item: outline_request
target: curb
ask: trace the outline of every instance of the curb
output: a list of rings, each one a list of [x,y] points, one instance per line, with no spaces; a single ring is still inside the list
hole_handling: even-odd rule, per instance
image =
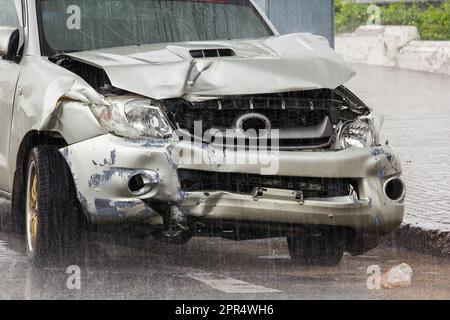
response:
[[[389,235],[383,238],[382,242],[394,247],[399,247],[422,253],[445,258],[450,258],[450,232],[423,228],[409,224],[404,224]]]

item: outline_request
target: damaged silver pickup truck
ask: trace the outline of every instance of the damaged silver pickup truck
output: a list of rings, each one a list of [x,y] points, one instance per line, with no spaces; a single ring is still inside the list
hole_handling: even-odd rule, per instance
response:
[[[137,237],[154,237],[169,244],[183,244],[194,236],[217,236],[235,240],[287,237],[292,260],[304,264],[336,265],[346,251],[357,256],[375,247],[378,238],[400,225],[403,219],[405,191],[399,158],[389,144],[379,144],[379,130],[382,121],[359,99],[342,85],[355,74],[330,47],[324,38],[308,34],[293,34],[280,36],[253,1],[245,0],[0,0],[0,189],[1,195],[12,198],[12,219],[15,230],[24,234],[31,263],[40,264],[56,256],[63,259],[77,257],[82,229],[88,228],[112,232],[127,232]]]

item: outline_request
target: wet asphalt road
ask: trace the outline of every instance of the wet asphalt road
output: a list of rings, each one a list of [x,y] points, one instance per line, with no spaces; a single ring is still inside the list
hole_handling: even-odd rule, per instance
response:
[[[450,299],[450,261],[384,246],[359,257],[345,256],[339,267],[306,267],[293,264],[289,259],[285,239],[278,239],[236,242],[215,238],[194,238],[186,245],[178,247],[168,247],[152,240],[134,240],[115,242],[103,235],[99,241],[84,243],[90,250],[81,269],[80,290],[70,290],[67,286],[66,266],[40,269],[30,267],[26,258],[23,238],[0,231],[0,299],[186,299],[190,300],[219,299],[231,300],[244,299],[258,300],[273,299]],[[408,263],[414,271],[412,286],[406,289],[384,290],[368,290],[367,285],[367,267],[378,264],[383,271],[404,262]]]

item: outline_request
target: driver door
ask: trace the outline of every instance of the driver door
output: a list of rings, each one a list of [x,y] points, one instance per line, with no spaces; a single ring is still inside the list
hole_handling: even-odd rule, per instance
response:
[[[11,192],[12,181],[10,181],[9,150],[11,130],[12,118],[17,84],[21,68],[20,65],[12,61],[4,60],[0,58],[0,194],[10,194]],[[14,0],[0,0],[0,26],[20,28],[20,21],[18,17],[16,4]]]
[[[3,60],[0,60],[0,190],[9,193],[11,186],[8,161],[9,157],[9,143],[14,100],[15,92],[20,70],[20,66],[14,63]]]

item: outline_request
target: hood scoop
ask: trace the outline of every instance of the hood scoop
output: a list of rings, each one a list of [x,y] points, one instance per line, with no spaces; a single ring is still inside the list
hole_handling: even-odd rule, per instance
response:
[[[192,58],[200,59],[203,58],[208,58],[225,57],[229,57],[236,56],[236,52],[233,50],[229,48],[219,48],[215,49],[202,49],[190,50],[190,54]]]

